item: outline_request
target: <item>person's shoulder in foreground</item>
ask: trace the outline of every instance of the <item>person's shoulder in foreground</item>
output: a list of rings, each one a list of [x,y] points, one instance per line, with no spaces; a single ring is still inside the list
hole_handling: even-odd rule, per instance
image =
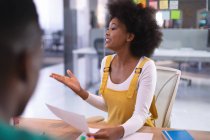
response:
[[[33,0],[0,0],[0,67],[1,65],[0,72],[0,140],[50,140],[45,136],[37,135],[32,133],[9,125],[9,120],[13,117],[20,116],[24,110],[27,103],[34,91],[37,81],[41,64],[41,36],[42,32],[38,21],[38,16]]]
[[[44,135],[40,134],[41,135],[31,133],[25,130],[16,128],[7,124],[3,122],[0,122],[0,140],[52,140],[52,139]]]

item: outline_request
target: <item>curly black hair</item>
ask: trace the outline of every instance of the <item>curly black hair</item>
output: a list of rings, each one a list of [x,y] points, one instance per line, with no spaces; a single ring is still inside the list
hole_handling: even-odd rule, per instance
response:
[[[156,22],[155,17],[156,10],[150,7],[146,7],[144,8],[142,4],[136,4],[131,0],[117,0],[113,1],[110,1],[107,5],[108,10],[109,14],[109,22],[114,18],[116,18],[126,26],[127,32],[135,34],[134,39],[131,43],[130,47],[130,51],[133,56],[136,57],[141,58],[139,57],[145,56],[150,57],[153,53],[155,49],[159,47],[159,45],[162,40],[162,34],[159,27]]]

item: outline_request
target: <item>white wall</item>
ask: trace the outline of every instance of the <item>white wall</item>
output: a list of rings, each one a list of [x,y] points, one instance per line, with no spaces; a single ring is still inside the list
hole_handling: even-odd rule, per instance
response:
[[[97,11],[97,18],[99,25],[99,27],[103,28],[105,25],[106,24],[105,21],[106,11],[107,13],[106,8],[107,0],[98,0]]]
[[[50,32],[56,31],[59,30],[63,30],[63,0],[34,0],[34,1],[36,5],[39,16],[41,26],[45,31]],[[77,29],[78,41],[77,39],[78,44],[78,48],[83,47],[88,47],[89,45],[89,41],[90,21],[90,15],[89,4],[89,0],[71,0],[70,7],[71,5],[71,9],[76,9],[77,11]]]
[[[63,30],[63,0],[34,0],[35,5],[36,5],[39,16],[39,20],[42,28],[46,31],[49,32],[51,32],[59,30]]]
[[[89,47],[89,39],[90,23],[90,15],[89,4],[89,0],[76,0],[77,6],[77,27],[78,43],[78,48],[83,47]]]

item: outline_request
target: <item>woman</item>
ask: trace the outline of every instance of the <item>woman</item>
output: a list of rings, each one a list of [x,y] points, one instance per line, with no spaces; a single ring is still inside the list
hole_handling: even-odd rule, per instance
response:
[[[150,108],[154,94],[156,79],[156,68],[154,62],[146,57],[150,57],[161,41],[162,35],[154,18],[155,11],[150,8],[145,8],[140,4],[135,4],[131,1],[122,1],[121,0],[108,3],[108,8],[110,16],[109,26],[106,33],[105,47],[115,51],[116,54],[110,56],[106,56],[102,61],[101,70],[101,75],[102,77],[100,90],[99,92],[103,96],[98,96],[90,94],[81,87],[76,77],[72,74],[70,70],[66,70],[69,76],[62,76],[57,74],[53,74],[50,76],[66,85],[70,88],[83,99],[94,106],[104,111],[108,112],[108,116],[107,123],[113,126],[113,127],[100,130],[94,134],[89,134],[89,136],[93,136],[96,138],[102,138],[115,140],[129,135],[135,132],[145,124],[152,126],[150,112]]]

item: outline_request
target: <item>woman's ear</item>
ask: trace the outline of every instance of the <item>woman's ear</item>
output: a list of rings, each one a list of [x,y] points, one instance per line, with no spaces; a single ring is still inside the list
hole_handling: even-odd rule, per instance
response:
[[[127,40],[129,42],[133,41],[133,40],[135,36],[133,33],[128,33]]]

